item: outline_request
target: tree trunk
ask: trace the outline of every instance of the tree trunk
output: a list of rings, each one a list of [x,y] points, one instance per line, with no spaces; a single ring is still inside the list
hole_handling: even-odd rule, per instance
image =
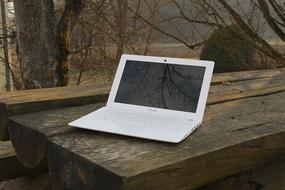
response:
[[[70,33],[72,28],[77,20],[82,9],[82,5],[81,0],[70,0],[66,1],[65,10],[58,25],[56,23],[53,0],[26,0],[24,1],[15,1],[15,10],[17,30],[17,37],[19,49],[20,64],[22,77],[24,83],[25,89],[54,87],[59,86],[64,86],[68,84],[69,59],[68,58],[69,52],[68,50],[70,42]]]
[[[117,38],[118,42],[117,43],[117,47],[116,60],[119,60],[124,51],[125,45],[125,34],[126,14],[127,12],[126,7],[127,1],[121,0],[117,0],[116,5],[117,5],[115,13],[115,17],[117,29],[116,34],[117,32]]]
[[[27,0],[23,1],[15,1],[15,8],[17,31],[17,37],[18,41],[21,72],[25,88],[27,89],[52,87],[57,86],[59,76],[56,69],[58,64],[59,50],[59,46],[56,40],[56,32],[53,2],[52,0]]]
[[[69,80],[70,58],[70,54],[69,50],[70,42],[71,32],[75,24],[76,23],[83,8],[83,4],[81,0],[66,0],[64,13],[63,14],[58,24],[57,36],[57,40],[59,44],[59,54],[60,56],[58,57],[59,61],[59,65],[57,66],[57,70],[59,77],[58,82],[58,86],[65,86],[67,85]]]

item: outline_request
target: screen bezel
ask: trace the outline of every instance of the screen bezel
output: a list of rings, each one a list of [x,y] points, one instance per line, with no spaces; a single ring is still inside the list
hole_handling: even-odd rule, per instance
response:
[[[150,112],[154,112],[162,114],[170,114],[174,116],[182,117],[186,117],[190,119],[194,119],[203,118],[207,97],[212,76],[214,66],[214,62],[210,61],[206,61],[190,59],[183,59],[163,57],[145,56],[133,55],[123,54],[120,60],[113,84],[111,90],[107,103],[107,106],[113,107],[119,109],[136,109],[137,111]],[[150,62],[162,64],[175,64],[180,65],[199,66],[206,67],[205,71],[198,103],[197,108],[195,113],[191,112],[171,110],[162,108],[157,108],[137,105],[121,103],[115,102],[115,99],[124,69],[125,65],[127,61],[135,61]]]

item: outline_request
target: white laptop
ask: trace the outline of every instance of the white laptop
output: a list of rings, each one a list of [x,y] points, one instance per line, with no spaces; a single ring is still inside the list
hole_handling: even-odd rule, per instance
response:
[[[147,56],[129,55],[122,55],[106,106],[70,123],[70,126],[99,131],[166,142],[177,143],[181,141],[196,129],[202,122],[209,88],[214,66],[214,62],[197,60]]]

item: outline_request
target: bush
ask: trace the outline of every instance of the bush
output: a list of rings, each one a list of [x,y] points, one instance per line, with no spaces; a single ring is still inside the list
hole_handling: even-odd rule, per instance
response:
[[[232,26],[216,29],[205,43],[199,58],[203,60],[208,60],[215,61],[215,72],[227,72],[245,70],[250,70],[253,66],[253,61],[255,49],[254,47],[254,43],[250,41],[243,37],[243,33],[236,25],[232,25]]]

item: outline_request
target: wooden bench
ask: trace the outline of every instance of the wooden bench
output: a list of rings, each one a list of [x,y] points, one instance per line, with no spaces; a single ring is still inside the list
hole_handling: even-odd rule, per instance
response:
[[[42,171],[46,171],[46,167],[29,169],[29,168],[24,167],[22,163],[18,160],[15,154],[14,150],[10,141],[6,141],[4,142],[0,142],[0,182],[3,181],[13,179],[19,177],[25,176],[29,174],[31,174]]]
[[[7,130],[7,120],[8,116],[27,113],[31,113],[36,111],[45,110],[56,108],[73,106],[78,105],[82,105],[94,102],[106,101],[107,96],[107,92],[105,86],[91,85],[84,85],[78,86],[44,89],[32,90],[9,92],[0,94],[0,139],[4,142],[0,142],[0,181],[11,179],[23,176],[32,174],[36,172],[47,170],[47,168],[45,164],[36,168],[30,169],[25,167],[17,158],[14,150],[12,146],[11,141],[4,141],[2,140],[8,140],[9,136]]]
[[[97,187],[104,189],[192,189],[225,177],[252,169],[274,161],[284,159],[285,153],[285,109],[279,107],[280,103],[284,104],[285,92],[269,96],[265,96],[212,105],[208,107],[204,124],[193,134],[180,144],[176,145],[162,143],[83,130],[72,130],[65,126],[67,133],[47,138],[48,162],[54,189],[90,189]],[[269,110],[276,113],[268,114]],[[78,116],[82,114],[79,110]]]
[[[106,100],[110,87],[110,85],[82,85],[78,86],[55,88],[31,90],[19,91],[3,93],[0,94],[0,140],[8,140],[9,138],[7,131],[7,117],[13,115],[22,114],[62,107],[69,107],[79,105],[89,104],[93,102],[103,101]],[[249,80],[254,80],[261,79],[259,83],[259,88],[257,85],[255,89],[259,89],[264,84],[271,80],[267,80],[268,78],[274,80],[276,76],[278,76],[283,73],[284,73],[285,69],[278,69],[274,70],[267,70],[255,71],[241,72],[227,73],[215,74],[212,80],[212,85],[220,85],[220,88],[216,88],[216,92],[224,89],[223,83],[241,82]],[[233,88],[228,90],[234,90],[237,92],[244,90],[243,91],[251,87],[244,86],[243,87],[241,83],[236,89]],[[276,81],[276,86],[280,86],[282,81]],[[231,91],[226,94],[233,94]],[[239,96],[244,96],[244,94],[237,93],[241,95]],[[234,99],[239,97],[231,97]],[[270,89],[274,91],[277,89]]]
[[[7,117],[14,115],[34,112],[38,111],[51,109],[65,107],[69,107],[79,105],[89,104],[95,102],[102,101],[106,101],[107,97],[107,92],[109,92],[110,85],[106,86],[102,85],[80,85],[78,86],[67,87],[53,88],[43,89],[29,90],[8,92],[0,94],[0,140],[8,140],[9,136],[7,130]]]
[[[9,132],[18,156],[24,165],[32,168],[36,168],[45,164],[47,159],[54,189],[91,189],[98,186],[104,189],[164,189],[195,188],[225,177],[252,169],[272,161],[282,159],[284,155],[284,119],[283,108],[279,105],[284,104],[285,78],[283,69],[277,70],[244,72],[215,75],[210,92],[205,122],[195,133],[178,145],[173,145],[143,140],[76,129],[67,126],[66,123],[75,118],[79,117],[104,105],[104,103],[98,103],[89,105],[37,112],[13,117],[8,122]]]

